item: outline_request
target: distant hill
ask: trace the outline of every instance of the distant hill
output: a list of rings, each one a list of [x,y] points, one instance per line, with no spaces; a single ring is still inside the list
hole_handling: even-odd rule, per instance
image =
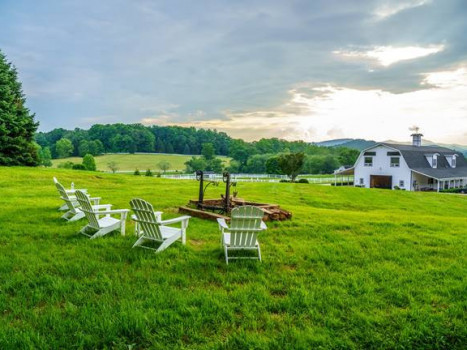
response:
[[[325,147],[332,147],[341,146],[339,145],[355,140],[350,138],[345,138],[343,139],[336,139],[314,143],[315,145]]]
[[[372,146],[377,143],[376,142],[371,140],[357,139],[337,139],[335,140],[331,140],[315,143],[317,146],[326,147],[345,147],[353,149],[362,150]]]
[[[372,140],[358,139],[336,139],[334,140],[330,140],[314,143],[318,146],[329,147],[345,147],[353,149],[362,150],[370,147],[374,145],[378,142]],[[423,139],[422,144],[424,145],[437,146],[449,148],[463,153],[467,158],[467,145],[452,144],[436,143],[432,141]],[[405,142],[390,140],[386,140],[381,142],[387,143],[402,144],[412,144],[409,141]]]

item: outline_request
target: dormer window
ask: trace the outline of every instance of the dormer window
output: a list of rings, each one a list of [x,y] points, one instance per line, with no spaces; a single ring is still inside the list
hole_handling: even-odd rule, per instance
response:
[[[437,168],[438,166],[438,157],[441,155],[438,153],[433,153],[435,154],[429,153],[431,154],[425,154],[425,157],[429,165],[433,168]]]
[[[452,168],[455,168],[456,166],[456,158],[459,156],[456,154],[452,155],[447,155],[446,158],[449,164]]]

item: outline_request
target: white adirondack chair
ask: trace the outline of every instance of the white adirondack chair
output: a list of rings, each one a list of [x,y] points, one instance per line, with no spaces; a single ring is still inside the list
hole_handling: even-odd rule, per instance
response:
[[[231,215],[230,228],[224,219],[217,219],[222,234],[221,237],[221,242],[224,249],[226,262],[228,265],[229,259],[259,259],[261,262],[261,254],[259,242],[257,240],[257,234],[262,231],[268,228],[262,220],[264,213],[260,208],[252,206],[243,206],[232,209]],[[229,257],[229,251],[233,251],[236,250],[256,250],[259,255],[256,257]]]
[[[71,188],[69,189],[65,189],[66,193],[69,195],[72,200],[75,200],[75,196],[74,195],[77,189]],[[68,207],[66,203],[65,203],[57,210],[61,211],[68,210]],[[59,183],[56,177],[53,177],[53,180],[55,184]],[[88,191],[85,189],[79,189],[83,192],[85,193]]]
[[[137,217],[134,213],[132,216],[131,214],[131,218],[135,223],[135,228],[134,232],[136,236],[140,236],[142,232],[140,229],[139,224],[138,220],[137,222]],[[156,211],[155,210],[154,214],[156,218],[156,221],[160,222],[162,220],[161,217],[163,213],[164,212]]]
[[[133,246],[133,248],[138,246],[143,248],[155,250],[158,253],[164,250],[174,242],[180,239],[182,244],[186,244],[186,231],[189,222],[190,216],[182,216],[177,218],[166,220],[161,220],[157,216],[158,212],[154,212],[153,206],[145,200],[139,199],[134,199],[130,201],[131,209],[136,213],[132,217],[139,227],[138,235],[140,236]],[[161,243],[157,249],[142,245],[147,240],[153,241]],[[181,222],[181,228],[177,228],[165,226]]]
[[[125,235],[125,223],[127,215],[129,211],[128,209],[112,210],[110,209],[111,205],[103,205],[98,208],[94,209],[91,204],[90,200],[84,192],[77,190],[76,193],[76,197],[80,205],[80,209],[85,215],[89,224],[82,228],[80,232],[81,233],[93,239],[99,237],[116,230],[120,230],[122,235]],[[113,217],[110,215],[116,215],[120,215],[119,219]]]
[[[61,217],[69,222],[75,221],[85,217],[84,211],[81,211],[79,202],[77,201],[76,197],[72,197],[68,195],[68,194],[62,185],[57,181],[55,184],[59,193],[60,193],[60,197],[65,203],[67,207],[68,211]],[[99,205],[101,197],[89,197],[89,200],[93,202],[92,208],[95,210],[102,209],[110,209],[110,205]]]

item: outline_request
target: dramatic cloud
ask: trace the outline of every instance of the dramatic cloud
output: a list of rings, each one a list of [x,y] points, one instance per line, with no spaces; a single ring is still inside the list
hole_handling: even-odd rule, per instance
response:
[[[325,86],[308,89],[290,91],[287,103],[267,111],[252,111],[240,113],[226,113],[225,118],[206,121],[181,122],[177,125],[211,128],[225,131],[233,135],[253,140],[266,136],[283,137],[289,139],[303,139],[309,141],[317,141],[341,137],[364,138],[382,141],[392,139],[408,139],[409,127],[413,125],[420,125],[424,134],[428,136],[437,135],[437,140],[445,142],[467,143],[465,131],[467,123],[467,69],[463,67],[456,70],[423,74],[420,89],[397,94],[386,91],[373,89],[364,90],[339,86]],[[160,123],[164,120],[145,119],[145,123]],[[428,89],[422,87],[429,84]]]
[[[359,58],[377,60],[380,65],[387,67],[397,62],[419,58],[438,53],[444,50],[444,45],[432,45],[428,47],[418,47],[414,46],[404,47],[380,46],[373,48],[372,50],[364,51],[353,50],[349,51],[341,51],[337,50],[333,52],[336,54],[344,57],[355,58]]]
[[[409,0],[403,1],[388,1],[378,6],[374,13],[378,19],[384,19],[391,16],[395,15],[400,12],[409,9],[417,7],[422,6],[430,2],[429,0]]]
[[[40,129],[88,127],[94,123],[146,123],[192,125],[227,131],[237,138],[254,139],[272,136],[313,141],[338,137],[365,137],[379,139],[406,139],[408,126],[418,124],[429,139],[436,140],[466,140],[465,105],[460,95],[465,92],[465,63],[467,59],[467,8],[464,0],[354,0],[350,1],[326,0],[261,1],[257,0],[177,1],[141,0],[64,1],[2,0],[0,4],[0,48],[17,67],[29,107],[40,122]]]

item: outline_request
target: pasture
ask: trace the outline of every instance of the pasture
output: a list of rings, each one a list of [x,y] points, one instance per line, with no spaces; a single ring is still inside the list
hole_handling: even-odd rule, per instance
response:
[[[95,158],[97,170],[109,172],[108,163],[111,162],[115,162],[119,172],[132,172],[137,169],[144,173],[145,169],[150,169],[154,172],[160,171],[158,163],[162,161],[167,161],[170,163],[170,167],[169,171],[184,171],[186,167],[185,162],[191,159],[192,156],[188,155],[170,154],[104,154],[106,155],[96,156]],[[68,161],[76,163],[82,163],[82,157],[68,157],[70,158],[52,159],[53,167],[57,167],[61,163]],[[223,156],[218,156],[224,163],[224,165],[228,165],[230,158]]]
[[[240,198],[279,204],[294,214],[292,221],[268,223],[268,230],[260,235],[263,261],[234,261],[227,266],[224,261],[216,223],[193,218],[188,228],[186,246],[176,243],[160,254],[131,247],[135,240],[132,223],[127,221],[127,235],[111,234],[93,241],[77,233],[85,221],[67,223],[60,219],[58,195],[51,178],[55,175],[67,188],[72,180],[77,188],[87,188],[92,195],[102,197],[102,203],[112,203],[115,209],[128,208],[131,198],[139,197],[152,202],[155,209],[164,211],[164,218],[177,216],[177,207],[197,195],[197,182],[55,169],[4,168],[0,169],[0,349],[24,348],[205,349],[366,349],[377,348],[408,349],[415,348],[462,349],[467,342],[467,261],[466,256],[467,196],[324,186],[307,184],[273,183],[240,183],[237,188]],[[221,187],[210,187],[205,197],[217,197],[222,191]]]

